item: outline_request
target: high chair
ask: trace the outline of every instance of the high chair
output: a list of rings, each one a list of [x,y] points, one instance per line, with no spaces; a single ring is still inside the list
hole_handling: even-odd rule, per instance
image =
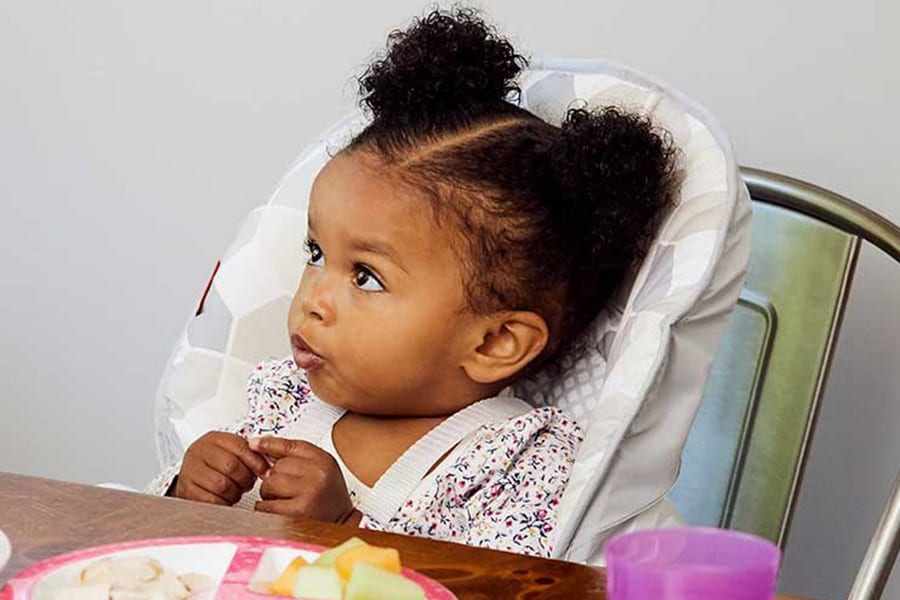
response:
[[[750,202],[727,139],[712,117],[680,93],[623,66],[603,61],[537,61],[521,81],[523,105],[548,120],[558,120],[577,97],[599,105],[615,104],[647,113],[670,133],[683,154],[684,176],[680,196],[647,256],[587,333],[586,353],[556,377],[543,372],[515,386],[516,395],[536,405],[554,404],[565,409],[581,422],[586,435],[562,500],[555,547],[557,558],[599,563],[604,539],[620,531],[681,522],[665,497],[678,475],[681,452],[697,410],[711,363],[743,284],[750,244]],[[236,421],[246,410],[245,381],[258,360],[290,354],[284,320],[303,267],[301,249],[306,230],[306,205],[311,183],[321,167],[363,123],[361,114],[349,115],[303,152],[266,205],[251,211],[219,263],[195,315],[190,318],[160,383],[157,410],[158,449],[164,465],[179,460],[184,448],[205,431]]]
[[[678,477],[683,449],[698,409],[714,357],[738,299],[745,308],[737,311],[705,405],[687,450],[683,476],[672,496],[689,522],[733,524],[779,540],[791,501],[776,508],[783,516],[760,517],[770,508],[756,502],[735,471],[762,474],[765,461],[748,469],[765,448],[753,451],[750,417],[762,403],[744,361],[747,354],[730,349],[737,342],[773,363],[765,326],[776,312],[756,316],[767,303],[758,293],[742,291],[750,251],[751,201],[725,135],[713,117],[676,90],[621,65],[606,61],[536,59],[522,80],[522,105],[548,120],[559,120],[575,98],[597,105],[614,104],[644,112],[672,134],[683,154],[684,178],[679,201],[661,227],[650,252],[587,333],[586,351],[556,376],[541,372],[514,386],[517,395],[535,405],[552,404],[566,409],[582,424],[586,435],[561,504],[554,556],[573,561],[600,563],[604,541],[614,534],[634,529],[677,524],[680,520],[667,497]],[[157,448],[163,466],[179,460],[185,447],[204,432],[238,420],[246,410],[245,385],[249,372],[259,360],[290,354],[284,321],[303,266],[301,250],[306,231],[306,205],[312,180],[327,160],[365,121],[355,113],[342,120],[304,150],[268,203],[251,211],[213,273],[199,306],[187,323],[163,375],[157,395]],[[740,372],[743,404],[732,404],[721,390],[730,372]],[[731,454],[703,465],[704,447],[729,447]],[[709,500],[700,478],[707,466],[716,496]],[[754,190],[760,190],[766,174],[749,173]],[[730,429],[718,430],[714,425],[720,413],[726,413]],[[741,449],[745,438],[751,441],[751,452]],[[753,333],[752,342],[742,342],[744,332]]]
[[[816,420],[862,240],[873,244],[900,262],[900,228],[848,199],[802,181],[754,169],[742,170],[754,203],[754,232],[747,280],[709,379],[701,407],[683,454],[682,473],[670,496],[690,524],[741,529],[767,538],[784,548]],[[900,545],[900,482],[899,478],[849,597],[853,600],[879,598]]]

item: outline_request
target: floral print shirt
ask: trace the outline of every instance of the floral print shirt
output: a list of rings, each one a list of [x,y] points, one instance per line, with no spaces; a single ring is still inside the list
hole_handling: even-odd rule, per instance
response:
[[[557,510],[583,435],[577,423],[559,408],[541,407],[511,418],[485,424],[464,439],[417,487],[390,520],[380,523],[365,514],[359,527],[412,535],[544,557],[550,557],[558,519]],[[289,426],[301,425],[305,408],[312,402],[320,402],[312,393],[303,371],[297,368],[290,358],[262,363],[256,367],[248,383],[248,415],[226,430],[248,438],[263,435],[279,435]],[[157,476],[146,489],[148,493],[164,495],[181,468],[177,463]]]

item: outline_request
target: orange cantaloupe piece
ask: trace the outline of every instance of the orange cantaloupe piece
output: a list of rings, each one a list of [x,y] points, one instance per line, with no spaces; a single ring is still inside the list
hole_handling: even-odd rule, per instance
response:
[[[353,547],[367,545],[364,541],[357,537],[351,537],[339,545],[324,552],[313,562],[313,565],[320,566],[333,567],[336,557]]]
[[[275,595],[288,596],[292,597],[297,573],[301,567],[308,565],[308,563],[302,556],[298,556],[290,562],[288,566],[282,571],[276,580],[271,585],[268,592]]]
[[[360,563],[369,564],[389,572],[399,574],[401,570],[399,552],[394,548],[381,547],[366,545],[360,545],[347,550],[336,557],[334,565],[338,573],[343,580],[349,580],[356,565]]]

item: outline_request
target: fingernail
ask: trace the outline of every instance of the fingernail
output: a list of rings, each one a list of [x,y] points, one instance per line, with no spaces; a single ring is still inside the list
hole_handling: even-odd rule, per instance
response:
[[[258,450],[259,446],[259,438],[253,438],[249,440],[249,447],[254,451]]]

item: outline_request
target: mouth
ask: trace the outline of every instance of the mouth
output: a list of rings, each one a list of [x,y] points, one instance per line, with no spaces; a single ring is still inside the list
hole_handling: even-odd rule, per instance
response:
[[[302,337],[294,333],[291,337],[292,352],[295,364],[300,368],[305,370],[309,370],[321,365],[324,361],[323,357],[316,353]]]

